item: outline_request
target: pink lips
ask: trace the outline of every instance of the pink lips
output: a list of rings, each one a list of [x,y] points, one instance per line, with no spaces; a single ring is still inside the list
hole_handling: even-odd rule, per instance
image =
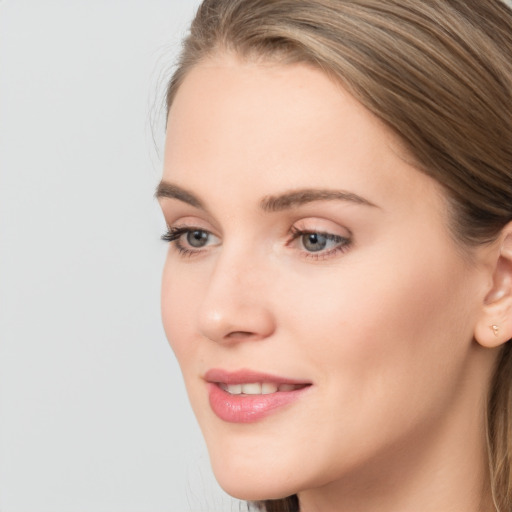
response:
[[[311,382],[299,381],[247,370],[243,370],[235,372],[229,372],[218,369],[212,369],[207,372],[204,378],[208,382],[209,400],[213,412],[222,420],[233,423],[250,423],[255,422],[267,416],[277,409],[289,404],[300,398],[310,386]],[[227,386],[237,386],[252,383],[269,383],[275,387],[287,389],[266,394],[233,394],[226,391]]]

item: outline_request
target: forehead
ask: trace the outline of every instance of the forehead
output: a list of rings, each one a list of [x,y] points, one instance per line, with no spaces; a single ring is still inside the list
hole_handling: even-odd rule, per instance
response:
[[[274,62],[243,61],[231,55],[220,55],[213,59],[202,62],[189,71],[175,97],[169,113],[163,178],[197,189],[210,190],[222,182],[225,193],[233,185],[242,184],[246,189],[264,195],[274,193],[276,188],[290,188],[290,183],[298,187],[341,187],[355,191],[366,186],[367,196],[387,189],[389,195],[397,190],[397,168],[406,166],[409,171],[400,175],[400,189],[419,172],[405,162],[402,143],[388,127],[335,82],[317,69],[307,64],[278,64]]]
[[[332,126],[331,122],[343,120],[354,128],[369,130],[370,126],[393,138],[389,129],[361,105],[336,82],[317,69],[307,64],[282,64],[264,61],[242,60],[232,55],[219,55],[214,59],[201,62],[190,70],[178,90],[170,109],[168,130],[172,136],[173,122],[179,122],[181,131],[187,126],[209,123],[205,128],[216,126],[223,129],[232,128],[232,135],[245,133],[240,128],[252,128],[253,132],[262,125],[266,125],[268,133],[274,136],[278,133],[283,134],[282,128],[287,128],[286,132],[303,132],[305,128],[311,127],[317,130],[321,124],[327,128],[320,134],[324,139],[330,128],[344,128],[339,122]],[[341,134],[346,138],[350,133],[346,132]]]

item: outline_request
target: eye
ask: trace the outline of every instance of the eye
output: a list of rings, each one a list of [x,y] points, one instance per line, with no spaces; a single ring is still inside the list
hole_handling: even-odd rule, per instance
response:
[[[343,252],[347,250],[351,244],[351,239],[343,236],[327,232],[303,230],[294,227],[291,229],[292,235],[292,240],[288,244],[295,244],[303,252],[306,257],[312,257],[316,259],[325,259],[339,252]]]
[[[208,231],[200,228],[192,227],[170,227],[166,233],[162,236],[162,240],[173,243],[181,255],[190,255],[202,252],[199,250],[211,245],[215,245],[219,243],[219,239],[214,235]]]

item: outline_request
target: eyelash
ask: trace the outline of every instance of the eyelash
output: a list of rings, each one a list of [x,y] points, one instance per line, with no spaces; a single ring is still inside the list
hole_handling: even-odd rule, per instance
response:
[[[209,232],[203,229],[195,227],[169,227],[167,231],[161,236],[161,239],[166,242],[171,243],[175,246],[181,256],[192,256],[197,254],[201,251],[190,249],[184,246],[183,245],[180,240],[182,235],[186,234],[190,232],[199,231],[209,233]]]
[[[302,237],[310,235],[317,235],[325,237],[328,241],[336,243],[336,246],[326,251],[322,250],[317,253],[301,249],[302,256],[309,259],[320,260],[328,259],[336,254],[341,254],[347,251],[352,245],[352,239],[326,232],[310,230],[302,230],[292,226],[289,232],[291,238],[286,244],[288,248],[294,242]],[[211,233],[204,229],[190,226],[191,227],[171,227],[162,235],[161,239],[166,242],[173,244],[180,255],[189,257],[197,255],[201,253],[202,249],[190,249],[181,243],[181,237],[186,234],[197,231],[211,235]]]

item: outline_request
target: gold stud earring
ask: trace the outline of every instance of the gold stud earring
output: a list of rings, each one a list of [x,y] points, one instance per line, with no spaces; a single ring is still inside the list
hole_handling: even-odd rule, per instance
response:
[[[499,327],[496,325],[492,325],[491,327],[495,336],[497,337],[499,332]]]

